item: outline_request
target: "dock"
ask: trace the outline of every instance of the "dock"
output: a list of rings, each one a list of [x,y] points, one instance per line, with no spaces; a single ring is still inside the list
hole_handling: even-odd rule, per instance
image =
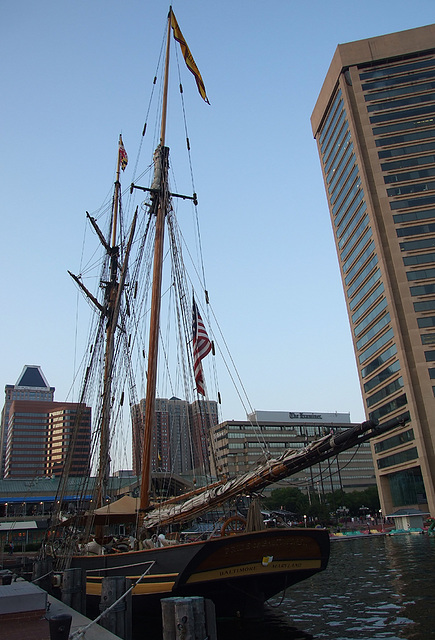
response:
[[[119,636],[113,634],[97,624],[90,626],[82,636],[79,632],[90,624],[91,620],[49,595],[39,587],[22,579],[18,580],[9,584],[0,585],[0,640],[50,640],[50,631],[49,618],[63,614],[70,614],[72,618],[70,637],[76,637],[85,640],[120,640]]]

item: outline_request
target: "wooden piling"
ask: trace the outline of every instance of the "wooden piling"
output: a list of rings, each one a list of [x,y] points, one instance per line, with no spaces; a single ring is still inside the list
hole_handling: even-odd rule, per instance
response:
[[[64,571],[61,593],[62,593],[61,598],[63,603],[77,611],[83,614],[86,614],[86,571],[81,568],[72,568]]]
[[[43,559],[35,561],[33,566],[32,579],[33,582],[42,589],[50,593],[52,592],[52,581],[53,561],[53,557],[47,557]]]
[[[101,619],[99,624],[124,640],[131,640],[132,636],[132,602],[131,592],[105,615]],[[107,577],[102,579],[102,589],[100,605],[100,612],[104,611],[117,601],[131,586],[131,580],[127,579],[122,576]]]
[[[206,624],[206,629],[209,640],[217,640],[217,631],[216,614],[215,605],[213,601],[209,599],[204,599],[205,620]]]
[[[209,638],[209,640],[217,640],[215,610],[213,602],[200,597],[186,597],[184,598],[169,598],[161,600],[162,612],[163,640],[204,640],[204,638]]]
[[[179,636],[176,635],[175,620],[175,608],[177,600],[178,602],[182,598],[177,598],[167,598],[161,600],[162,619],[163,635],[163,640],[176,640]]]
[[[192,604],[193,614],[195,634],[195,638],[199,640],[200,638],[204,639],[207,635],[206,630],[206,622],[205,613],[204,598],[200,597],[191,597]]]

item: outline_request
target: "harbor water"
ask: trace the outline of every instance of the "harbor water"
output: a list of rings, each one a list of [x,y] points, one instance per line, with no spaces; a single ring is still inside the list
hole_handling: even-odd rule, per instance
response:
[[[326,571],[288,590],[286,594],[270,601],[264,621],[252,623],[230,620],[218,620],[218,640],[301,640],[310,638],[328,640],[370,640],[379,638],[417,640],[435,639],[435,539],[424,535],[405,534],[398,536],[389,536],[358,538],[332,541],[330,562]]]

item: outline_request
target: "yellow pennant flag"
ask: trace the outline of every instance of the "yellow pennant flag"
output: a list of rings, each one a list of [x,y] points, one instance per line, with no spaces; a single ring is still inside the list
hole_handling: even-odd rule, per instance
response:
[[[194,75],[199,92],[204,101],[210,104],[205,91],[205,86],[197,66],[182,34],[172,9],[171,10],[171,25],[175,40],[179,42],[184,59],[188,68]]]

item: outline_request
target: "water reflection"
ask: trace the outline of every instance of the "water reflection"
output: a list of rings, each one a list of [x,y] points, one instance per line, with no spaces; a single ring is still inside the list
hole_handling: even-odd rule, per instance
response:
[[[435,639],[435,539],[424,536],[405,535],[394,537],[383,537],[334,541],[332,545],[330,563],[327,570],[288,592],[285,601],[280,608],[269,612],[260,635],[248,637],[266,640],[270,637],[275,639],[318,638],[341,640],[371,640],[377,638],[420,640]],[[228,639],[232,636],[226,634],[219,637]],[[273,604],[280,602],[276,598]]]
[[[330,563],[326,571],[288,590],[283,601],[281,597],[273,599],[263,622],[249,622],[231,619],[218,619],[218,640],[374,640],[384,638],[392,640],[435,640],[435,539],[427,536],[406,534],[402,536],[332,541]],[[162,638],[161,620],[154,629],[148,619],[134,630],[134,638]]]

